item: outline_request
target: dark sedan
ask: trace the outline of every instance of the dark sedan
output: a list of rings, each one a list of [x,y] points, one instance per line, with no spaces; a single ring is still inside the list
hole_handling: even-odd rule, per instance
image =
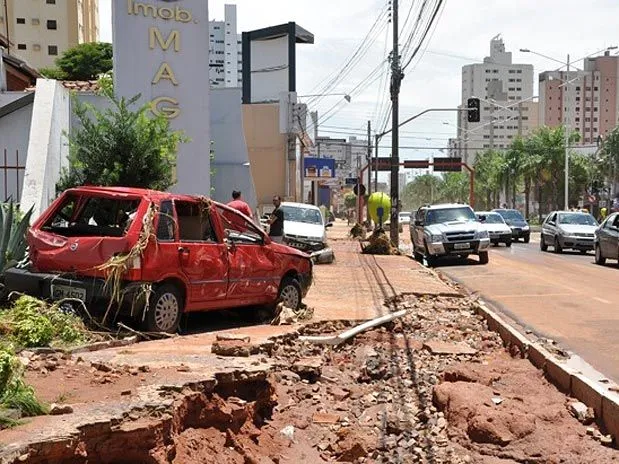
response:
[[[614,213],[609,216],[600,226],[595,232],[594,246],[595,252],[595,262],[601,265],[605,264],[606,259],[619,260],[619,213]]]
[[[506,223],[512,229],[512,237],[515,242],[522,237],[524,243],[529,243],[530,239],[530,228],[528,223],[522,214],[517,209],[494,209],[493,212],[496,212],[502,216]]]

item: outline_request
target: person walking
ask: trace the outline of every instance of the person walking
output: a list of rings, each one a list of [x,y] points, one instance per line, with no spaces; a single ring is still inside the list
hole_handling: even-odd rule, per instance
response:
[[[269,221],[270,228],[269,229],[269,235],[272,241],[279,243],[283,243],[284,227],[284,213],[280,206],[281,206],[281,199],[279,195],[275,195],[273,198],[273,204],[275,207],[274,211],[271,214]]]
[[[250,207],[246,202],[242,200],[241,196],[242,196],[240,191],[234,190],[232,193],[233,200],[226,205],[244,214],[249,218],[253,218],[252,212]]]

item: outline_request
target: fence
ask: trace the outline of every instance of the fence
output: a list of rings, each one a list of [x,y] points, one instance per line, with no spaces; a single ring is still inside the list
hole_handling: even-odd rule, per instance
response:
[[[0,199],[5,202],[11,200],[18,203],[20,200],[24,177],[26,160],[26,153],[20,153],[19,149],[12,149],[4,148],[0,154],[2,155],[0,169]]]

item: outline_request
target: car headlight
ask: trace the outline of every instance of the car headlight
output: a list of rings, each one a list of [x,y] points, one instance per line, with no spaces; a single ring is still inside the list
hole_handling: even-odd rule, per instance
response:
[[[531,228],[527,225],[525,225],[523,228],[524,231],[527,231]]]
[[[483,231],[478,231],[478,237],[481,239],[488,239],[489,237],[489,235],[487,231],[485,230],[481,230]]]
[[[432,234],[430,238],[432,243],[441,242],[443,241],[443,236],[441,235],[436,235]]]

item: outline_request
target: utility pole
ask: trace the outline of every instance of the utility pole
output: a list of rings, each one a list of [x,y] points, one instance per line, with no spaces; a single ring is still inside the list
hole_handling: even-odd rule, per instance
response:
[[[399,30],[398,17],[398,0],[393,0],[393,34],[392,69],[391,84],[390,88],[392,105],[392,143],[391,166],[391,210],[390,219],[391,223],[390,232],[390,237],[391,241],[396,248],[399,246],[399,229],[398,224],[399,194],[399,101],[400,86],[403,76],[400,61],[398,41]]]
[[[368,181],[367,192],[370,196],[372,192],[371,183],[371,176],[372,172],[371,168],[372,160],[372,155],[371,132],[371,122],[369,119],[367,122],[367,152],[368,174]]]
[[[572,103],[569,101],[570,75],[570,56],[568,53],[567,58],[567,76],[565,82],[565,96],[564,105],[565,121],[564,125],[565,135],[565,176],[564,199],[564,208],[567,212],[569,208],[569,129],[570,125],[569,114],[569,109]]]
[[[378,164],[379,144],[380,138],[378,134],[375,134],[375,151],[374,158],[375,162],[374,179],[374,191],[377,192],[378,190],[377,186],[378,180]]]

